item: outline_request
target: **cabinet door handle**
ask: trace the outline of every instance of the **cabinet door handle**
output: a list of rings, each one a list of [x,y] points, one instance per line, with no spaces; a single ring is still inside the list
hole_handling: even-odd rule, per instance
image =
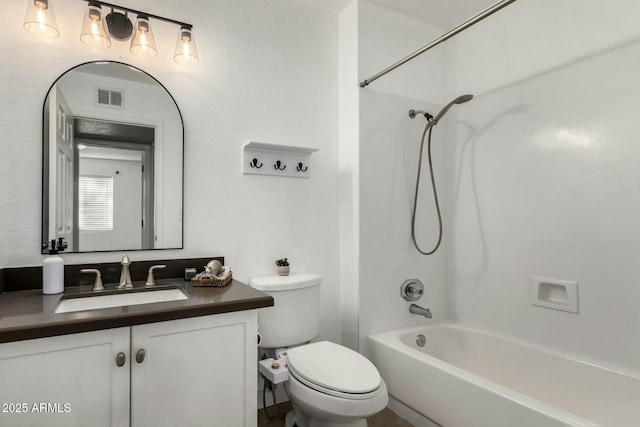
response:
[[[126,361],[126,357],[124,353],[123,352],[119,352],[116,357],[116,363],[118,367],[123,367]]]
[[[145,357],[145,350],[143,349],[139,349],[136,355],[136,362],[140,364],[141,363],[144,361]]]

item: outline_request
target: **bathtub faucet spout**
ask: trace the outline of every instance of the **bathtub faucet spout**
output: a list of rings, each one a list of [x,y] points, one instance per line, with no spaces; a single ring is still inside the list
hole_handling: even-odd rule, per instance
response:
[[[411,304],[409,308],[409,310],[411,313],[420,315],[430,319],[432,316],[430,309],[426,308],[424,308],[415,304]]]

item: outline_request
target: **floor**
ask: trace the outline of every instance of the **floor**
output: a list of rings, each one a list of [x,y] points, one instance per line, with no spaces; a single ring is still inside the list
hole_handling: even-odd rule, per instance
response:
[[[413,425],[401,418],[387,407],[383,411],[368,419],[368,427],[413,427]],[[265,416],[262,409],[258,411],[258,427],[285,427],[284,420],[286,413],[291,410],[291,402],[286,402],[276,405],[276,415],[274,421],[269,422]],[[269,408],[269,414],[273,414],[273,408]]]

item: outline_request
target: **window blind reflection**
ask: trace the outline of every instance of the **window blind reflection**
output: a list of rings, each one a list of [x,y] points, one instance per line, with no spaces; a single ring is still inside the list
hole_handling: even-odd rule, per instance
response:
[[[79,176],[79,227],[80,231],[109,231],[113,230],[113,178],[108,176]]]

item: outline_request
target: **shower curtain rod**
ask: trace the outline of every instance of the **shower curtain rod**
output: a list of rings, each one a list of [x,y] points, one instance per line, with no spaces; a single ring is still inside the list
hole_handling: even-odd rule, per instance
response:
[[[368,79],[366,79],[358,84],[363,88],[379,78],[392,71],[434,47],[459,33],[512,3],[517,0],[502,0],[473,17],[464,22],[435,40],[401,60],[375,75]]]

